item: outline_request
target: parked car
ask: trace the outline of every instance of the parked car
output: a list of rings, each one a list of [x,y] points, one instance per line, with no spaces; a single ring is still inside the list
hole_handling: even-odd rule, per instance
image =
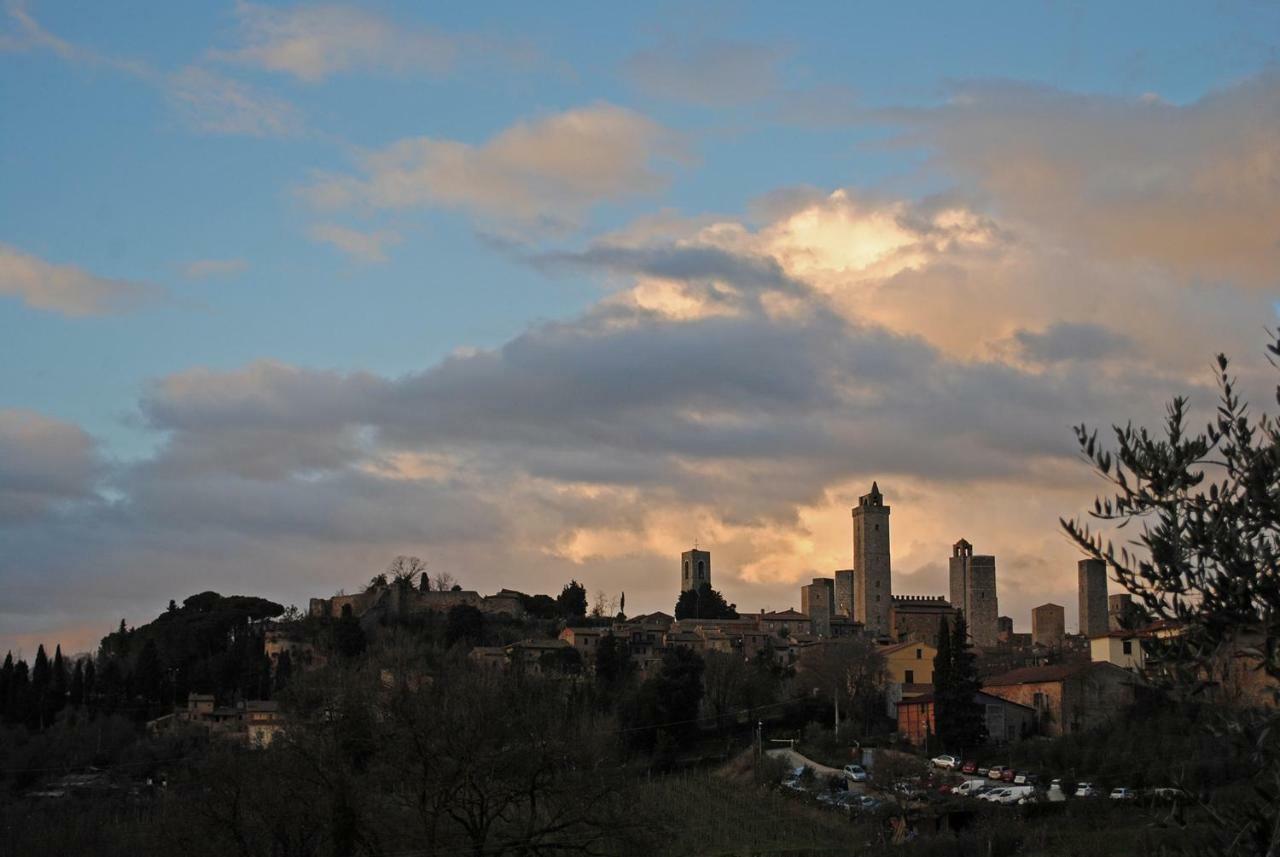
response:
[[[979,799],[991,802],[996,802],[1010,790],[1007,788],[996,788],[985,792],[979,796]]]
[[[843,772],[846,778],[854,782],[866,782],[868,777],[866,771],[862,766],[855,764],[844,765]]]
[[[933,758],[930,762],[935,768],[953,770],[960,766],[960,760],[953,756],[944,754]]]
[[[1122,801],[1131,801],[1136,799],[1136,794],[1132,789],[1121,787],[1115,787],[1110,794],[1110,799]]]
[[[1088,798],[1101,796],[1101,791],[1088,782],[1079,782],[1077,786],[1074,796],[1080,798]]]
[[[988,769],[987,774],[988,778],[992,780],[998,780],[1002,779],[1005,767],[996,765],[998,766],[993,766]]]
[[[952,789],[952,794],[973,797],[975,797],[988,788],[981,780],[973,779],[967,780]]]
[[[1000,790],[1001,794],[997,798],[993,798],[992,802],[1004,805],[1009,805],[1018,803],[1024,799],[1035,794],[1035,787],[1027,786],[1011,786]]]
[[[781,785],[785,788],[794,791],[803,792],[807,790],[798,777],[788,777],[782,781]]]
[[[1008,783],[1014,783],[1016,776],[1016,771],[1012,768],[1003,768],[1001,776],[1001,780]]]
[[[986,777],[989,772],[989,768],[985,766],[977,766],[974,772],[977,776],[982,777]]]
[[[1019,772],[1014,778],[1014,783],[1018,785],[1037,785],[1039,782],[1039,778],[1034,774],[1023,772]]]
[[[972,760],[963,763],[961,770],[965,774],[974,774],[977,768],[977,763]]]

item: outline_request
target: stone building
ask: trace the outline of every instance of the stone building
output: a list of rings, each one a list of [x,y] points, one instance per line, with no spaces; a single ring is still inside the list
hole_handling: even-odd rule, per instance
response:
[[[971,544],[962,539],[953,546],[953,555],[950,559],[950,598],[952,605],[963,613],[968,627],[969,637],[975,645],[981,648],[990,648],[997,644],[997,622],[998,612],[995,557],[988,555],[975,555]]]
[[[827,578],[814,578],[811,584],[801,587],[801,612],[808,616],[811,622],[811,632],[820,637],[830,637],[835,595],[834,580]]]
[[[1108,605],[1106,565],[1103,561],[1092,559],[1079,560],[1078,566],[1079,634],[1089,638],[1104,634],[1108,631]]]
[[[458,605],[470,605],[489,615],[504,615],[516,618],[524,616],[523,594],[506,588],[491,596],[482,596],[476,591],[457,589],[450,591],[422,591],[414,587],[391,584],[373,587],[363,592],[350,595],[336,595],[330,598],[311,598],[309,604],[309,615],[320,618],[338,618],[345,615],[361,618],[365,616],[402,616],[433,612],[446,612]]]
[[[834,572],[835,587],[835,605],[834,612],[836,616],[854,619],[854,611],[855,571],[851,569],[842,569]]]
[[[1014,624],[1012,618],[1007,616],[999,616],[997,619],[997,640],[1000,642],[1008,642],[1014,633]]]
[[[1053,649],[1061,648],[1065,637],[1065,612],[1063,606],[1049,603],[1037,607],[1032,610],[1032,638],[1033,644]]]
[[[1138,607],[1134,603],[1130,594],[1125,593],[1108,596],[1108,631],[1132,629],[1139,620]]]
[[[855,619],[863,624],[867,632],[875,637],[885,637],[891,634],[890,614],[892,605],[890,539],[890,507],[885,505],[877,484],[873,482],[870,493],[859,498],[859,504],[852,509],[853,529],[853,553],[855,577],[853,603]]]
[[[898,642],[914,641],[922,641],[936,647],[940,621],[945,618],[949,628],[953,625],[957,611],[943,596],[898,595],[892,598],[891,616],[892,638]]]
[[[989,740],[996,744],[1006,743],[1030,735],[1035,728],[1036,712],[1030,707],[980,691],[974,695],[974,702],[982,707]],[[900,735],[914,745],[923,747],[927,739],[937,735],[933,694],[929,693],[901,701],[897,707],[897,729]],[[942,748],[953,750],[958,748]]]
[[[699,588],[704,584],[711,585],[711,557],[709,552],[694,548],[681,554],[681,592]]]
[[[984,692],[1036,709],[1039,732],[1052,737],[1087,730],[1107,722],[1121,714],[1134,701],[1134,676],[1128,671],[1105,661],[1028,667],[983,679]]]

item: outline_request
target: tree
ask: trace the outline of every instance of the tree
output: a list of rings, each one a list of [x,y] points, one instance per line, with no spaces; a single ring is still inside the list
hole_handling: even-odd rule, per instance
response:
[[[687,743],[696,733],[699,706],[702,700],[704,663],[701,657],[690,648],[678,646],[670,649],[664,654],[659,673],[644,681],[622,708],[621,715],[629,742],[636,747],[649,750],[674,747]]]
[[[580,621],[585,617],[588,605],[585,586],[572,579],[568,584],[565,585],[557,599],[557,605],[562,616],[570,621]]]
[[[349,614],[345,614],[335,623],[333,633],[334,649],[343,658],[353,658],[363,654],[367,646],[367,639],[364,631],[355,617]]]
[[[280,654],[276,663],[275,673],[273,683],[273,689],[277,693],[287,687],[292,677],[293,669],[291,656],[289,650],[285,649]]]
[[[629,647],[626,641],[617,637],[610,631],[602,636],[595,655],[595,666],[596,684],[606,705],[614,699],[618,690],[625,685],[633,670]]]
[[[741,655],[736,653],[712,651],[704,655],[704,667],[703,680],[706,698],[718,728],[722,732],[731,725],[729,714],[735,711],[747,679],[748,668]]]
[[[367,592],[375,591],[387,588],[389,584],[386,573],[378,573],[372,577],[368,585],[366,585],[365,590]]]
[[[461,586],[457,582],[453,575],[447,572],[440,572],[435,575],[434,580],[434,586],[436,590],[441,592],[450,591],[461,590]]]
[[[448,610],[445,633],[445,644],[450,647],[460,643],[470,646],[478,645],[483,638],[484,630],[484,615],[477,607],[467,604],[456,604]]]
[[[863,734],[869,732],[876,716],[883,708],[883,689],[886,679],[886,664],[883,656],[869,639],[859,637],[846,639],[825,641],[806,650],[801,662],[802,674],[808,677],[812,685],[823,697],[832,701],[834,708],[834,731],[839,732],[842,705],[845,711],[856,716]]]
[[[85,702],[85,685],[84,664],[84,660],[77,660],[74,666],[70,682],[68,700],[70,705],[74,708],[80,708]]]
[[[51,667],[50,692],[52,705],[52,709],[55,713],[65,707],[69,679],[64,659],[61,650],[60,643],[55,647],[55,654]]]
[[[139,654],[134,668],[133,681],[135,691],[147,702],[158,702],[161,694],[161,685],[164,679],[164,668],[155,639],[148,639]]]
[[[427,563],[417,556],[398,555],[391,562],[386,571],[393,582],[406,589],[418,584],[425,592],[428,586],[422,586],[422,582],[427,580]]]
[[[711,588],[709,583],[703,582],[699,587],[681,592],[675,607],[675,619],[738,619],[736,604],[728,604],[721,593]]]
[[[935,661],[934,684],[934,715],[937,736],[946,750],[961,751],[980,746],[987,738],[984,707],[974,699],[981,687],[964,616],[959,613],[949,636],[946,632],[945,618],[940,623],[939,653]]]
[[[1159,684],[1177,696],[1196,694],[1222,677],[1225,668],[1241,659],[1251,672],[1269,677],[1271,701],[1277,701],[1280,678],[1280,546],[1280,423],[1266,414],[1254,417],[1238,392],[1226,355],[1217,355],[1218,410],[1214,419],[1199,433],[1188,428],[1188,401],[1179,395],[1169,403],[1162,432],[1127,425],[1114,427],[1114,452],[1098,442],[1097,432],[1082,424],[1076,428],[1077,444],[1096,472],[1110,483],[1111,496],[1096,498],[1090,517],[1104,528],[1139,524],[1117,551],[1106,529],[1096,532],[1081,519],[1061,520],[1064,530],[1088,556],[1106,562],[1112,577],[1134,597],[1141,622],[1165,621],[1173,633],[1151,640],[1164,671]],[[1207,854],[1280,854],[1280,750],[1275,739],[1280,718],[1273,709],[1223,708],[1225,732],[1240,739],[1254,763],[1250,771],[1258,798],[1239,800],[1213,813],[1222,837]],[[1267,345],[1273,367],[1280,356],[1280,336]]]

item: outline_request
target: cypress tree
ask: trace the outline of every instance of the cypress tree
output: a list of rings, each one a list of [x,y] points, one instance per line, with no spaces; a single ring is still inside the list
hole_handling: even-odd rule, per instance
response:
[[[934,724],[933,733],[940,741],[944,752],[952,749],[947,742],[952,738],[944,726],[950,721],[950,701],[952,697],[952,665],[951,632],[945,616],[940,618],[937,642],[937,653],[934,659],[933,679],[934,691]]]
[[[11,650],[7,654],[0,672],[0,717],[6,716],[9,708],[9,703],[13,685],[14,665]]]
[[[61,650],[60,643],[55,648],[55,654],[52,664],[51,689],[51,700],[54,713],[59,711],[65,706],[69,680],[66,665]]]
[[[83,703],[92,707],[95,698],[96,688],[96,669],[94,660],[91,657],[86,660],[84,667],[84,680]]]
[[[281,652],[277,661],[274,679],[274,690],[278,692],[286,687],[290,680],[292,675],[292,667],[291,656],[288,650],[286,649]]]
[[[77,660],[72,671],[69,688],[68,701],[73,708],[80,708],[85,703],[85,672],[83,660]]]
[[[979,746],[986,741],[985,711],[982,705],[975,700],[975,696],[982,688],[981,682],[977,674],[976,661],[967,632],[967,623],[961,613],[957,618],[953,631],[950,648],[951,656],[949,682],[951,691],[949,703],[950,729],[953,738],[959,748],[967,749]]]

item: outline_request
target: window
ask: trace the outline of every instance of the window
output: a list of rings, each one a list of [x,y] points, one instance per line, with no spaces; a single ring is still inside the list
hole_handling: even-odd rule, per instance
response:
[[[905,670],[905,683],[910,684],[914,683],[914,670]]]
[[[1128,640],[1124,640],[1122,644],[1123,650],[1123,655],[1132,655],[1132,642]]]
[[[1044,693],[1036,692],[1033,696],[1033,706],[1037,709],[1043,709],[1047,707],[1047,699]]]
[[[921,660],[923,658],[922,649],[918,648],[916,650],[916,658],[917,660]]]
[[[700,560],[697,566],[698,578],[701,579],[704,577],[704,573],[705,563]]]

